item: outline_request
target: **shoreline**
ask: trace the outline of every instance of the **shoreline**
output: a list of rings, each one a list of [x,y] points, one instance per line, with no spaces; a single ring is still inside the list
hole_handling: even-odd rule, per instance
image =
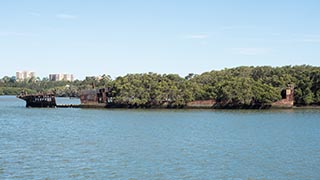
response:
[[[257,110],[262,111],[275,110],[300,110],[307,109],[305,110],[312,109],[320,109],[320,105],[314,106],[302,106],[284,107],[280,107],[260,108],[222,108],[202,107],[122,107],[109,107],[98,105],[93,105],[73,104],[59,104],[55,107],[58,108],[71,108],[90,109],[97,109],[116,110],[165,110]]]
[[[306,106],[295,106],[291,108],[293,109],[320,109],[320,105],[310,105]]]
[[[160,109],[175,110],[226,110],[274,110],[281,109],[279,110],[288,109],[320,109],[320,105],[294,105],[291,107],[285,107],[265,106],[262,108],[249,106],[243,107],[234,107],[230,106],[226,107],[217,106],[219,107],[207,106],[174,106],[170,107],[166,106],[155,106],[141,107],[125,105],[124,104],[120,105],[105,105],[101,104],[97,105],[91,104],[88,105],[84,104],[70,104],[65,103],[61,104],[57,104],[56,108],[71,108],[92,109],[129,109],[127,110],[134,109],[145,109],[143,110],[152,109],[157,109],[162,110]],[[13,95],[0,95],[0,97],[16,97]],[[76,97],[60,97],[58,98],[78,99],[80,99]]]

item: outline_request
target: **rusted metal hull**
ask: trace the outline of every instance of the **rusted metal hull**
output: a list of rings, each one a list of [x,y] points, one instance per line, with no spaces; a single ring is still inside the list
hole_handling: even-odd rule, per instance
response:
[[[38,108],[44,107],[48,107],[53,108],[57,106],[55,98],[55,96],[51,94],[38,94],[36,95],[22,95],[16,96],[19,98],[26,101],[26,107],[40,107]]]
[[[81,105],[79,105],[83,108],[105,108],[109,102],[112,98],[109,97],[110,90],[107,88],[101,88],[101,89],[83,90],[81,93],[80,97]]]

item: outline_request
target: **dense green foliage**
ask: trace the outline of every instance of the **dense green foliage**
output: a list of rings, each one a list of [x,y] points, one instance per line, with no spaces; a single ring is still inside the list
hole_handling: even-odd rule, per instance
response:
[[[16,81],[15,77],[10,77],[6,76],[0,79],[0,95],[17,95],[24,91],[32,93],[53,93],[59,96],[74,97],[79,96],[80,91],[83,89],[91,89],[93,84],[98,87],[110,86],[111,80],[110,76],[103,75],[100,80],[93,78],[87,78],[81,81],[80,80],[76,80],[72,82],[66,81],[50,81],[46,78],[41,79],[39,78],[32,78],[28,80],[22,81]],[[12,88],[16,91],[11,90],[1,91],[1,89],[9,89]]]
[[[45,78],[41,80],[33,78],[27,81],[17,82],[14,77],[3,77],[0,81],[0,94],[16,94],[23,89],[30,92],[52,92],[59,96],[79,96],[79,92],[83,89],[89,89],[93,86],[97,88],[102,87],[108,87],[112,88],[112,95],[115,103],[135,106],[146,107],[166,104],[172,106],[182,106],[191,101],[196,100],[203,100],[214,99],[220,102],[226,103],[250,105],[255,104],[267,104],[281,99],[280,91],[292,83],[295,88],[295,103],[301,105],[320,104],[320,67],[302,65],[300,66],[292,66],[276,67],[264,66],[258,67],[246,66],[216,71],[206,72],[200,75],[190,74],[185,77],[181,77],[175,74],[157,74],[153,73],[135,74],[129,74],[112,80],[109,76],[103,75],[101,79],[92,78],[88,78],[82,81],[66,82],[65,81],[53,82]]]
[[[24,91],[29,94],[32,94],[37,92],[34,90],[21,88],[13,87],[0,87],[0,95],[15,95],[21,93],[23,91]]]
[[[173,74],[165,75],[167,74],[161,75],[153,73],[146,74],[129,74],[123,77],[118,77],[113,83],[113,89],[114,99],[115,103],[122,104],[134,105],[139,106],[145,106],[160,105],[165,103],[171,106],[181,106],[185,104],[190,101],[194,100],[196,91],[196,84],[193,82],[180,77],[179,75]]]
[[[250,97],[253,97],[254,101],[263,102],[271,102],[280,98],[279,95],[280,90],[288,86],[288,84],[293,84],[295,87],[295,103],[300,105],[319,104],[320,102],[320,68],[306,65],[296,66],[272,67],[268,66],[256,67],[248,67],[246,66],[229,69],[225,69],[220,71],[211,71],[195,77],[193,80],[203,85],[206,93],[202,93],[206,97],[199,97],[204,99],[208,98],[208,95],[214,98],[228,100],[234,100],[243,103],[247,103],[250,101]]]

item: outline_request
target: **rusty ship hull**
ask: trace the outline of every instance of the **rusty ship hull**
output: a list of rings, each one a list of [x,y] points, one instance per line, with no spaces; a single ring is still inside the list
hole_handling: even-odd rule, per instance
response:
[[[40,107],[38,108],[44,107],[53,108],[57,106],[55,98],[56,97],[52,94],[38,94],[34,95],[20,95],[16,97],[25,101],[26,101],[26,107]]]

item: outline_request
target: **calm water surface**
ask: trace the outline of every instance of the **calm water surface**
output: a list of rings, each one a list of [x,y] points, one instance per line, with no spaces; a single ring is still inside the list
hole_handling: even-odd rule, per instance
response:
[[[170,180],[177,179],[209,180],[214,179],[247,180],[275,180],[294,179],[298,180],[307,179],[313,180],[320,179],[320,110],[247,111],[179,110],[99,110],[77,109],[49,109],[25,108],[24,101],[9,96],[1,96],[0,101],[0,179],[126,179],[135,180],[148,179]],[[77,100],[59,99],[62,104],[68,101],[79,101]]]

